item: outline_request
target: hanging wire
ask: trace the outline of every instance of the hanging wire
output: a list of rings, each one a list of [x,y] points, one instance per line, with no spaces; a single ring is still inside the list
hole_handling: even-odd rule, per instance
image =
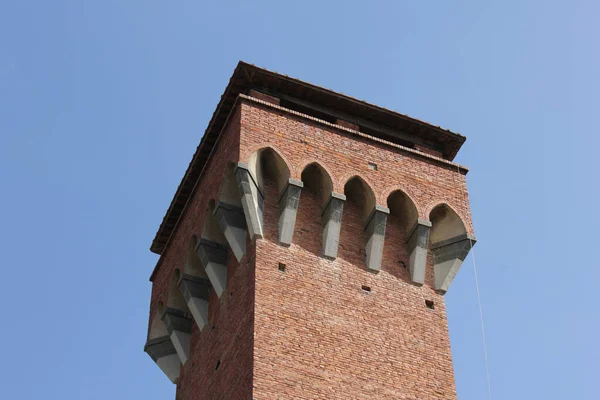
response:
[[[492,400],[491,377],[489,370],[489,364],[487,346],[483,314],[478,277],[475,257],[475,253],[473,247],[473,240],[469,236],[471,258],[473,263],[473,269],[479,310],[480,322],[483,345],[485,365],[485,369],[487,380],[488,396],[488,400]],[[465,181],[464,203],[465,209],[468,210],[468,204],[466,190],[466,183]],[[457,165],[457,171],[460,176],[460,169]]]

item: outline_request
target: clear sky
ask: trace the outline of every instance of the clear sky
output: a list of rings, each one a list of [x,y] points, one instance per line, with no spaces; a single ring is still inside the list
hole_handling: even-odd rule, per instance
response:
[[[174,387],[143,351],[151,286],[148,279],[158,257],[147,250],[235,66],[240,59],[390,108],[466,135],[468,139],[456,161],[471,167],[468,180],[478,244],[475,249],[486,326],[493,399],[598,399],[600,368],[598,285],[600,279],[599,244],[600,164],[598,155],[600,7],[593,1],[383,1],[221,2],[145,0],[59,1],[4,0],[0,5],[0,264],[0,302],[4,308],[1,328],[0,399],[174,399]],[[458,393],[461,400],[486,400],[487,390],[473,266],[469,257],[446,297]]]

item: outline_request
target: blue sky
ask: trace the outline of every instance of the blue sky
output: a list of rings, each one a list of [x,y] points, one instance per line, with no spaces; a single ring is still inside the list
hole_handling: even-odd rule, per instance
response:
[[[0,399],[162,399],[174,397],[174,388],[142,349],[145,340],[150,284],[148,278],[158,258],[147,249],[235,65],[240,59],[399,111],[464,134],[469,138],[456,160],[472,168],[468,180],[478,243],[475,250],[487,336],[493,399],[598,399],[596,382],[600,376],[599,317],[596,294],[600,273],[597,252],[600,196],[598,119],[600,82],[599,7],[591,1],[479,1],[429,2],[383,1],[224,2],[176,1],[37,1],[3,1],[0,8],[0,242],[1,257],[0,300],[5,309],[0,337],[4,362],[0,364]],[[446,297],[458,393],[461,400],[485,400],[487,390],[472,261],[469,257]]]

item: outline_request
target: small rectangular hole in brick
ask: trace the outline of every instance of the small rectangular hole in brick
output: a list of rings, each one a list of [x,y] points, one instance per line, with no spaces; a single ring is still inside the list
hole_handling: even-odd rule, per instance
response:
[[[371,292],[371,288],[368,286],[364,285],[363,284],[361,288],[362,290],[362,291],[366,293],[370,293]]]
[[[221,362],[219,359],[216,365],[215,370],[218,370],[220,366]]]
[[[283,263],[279,263],[278,266],[278,270],[281,272],[285,273],[286,269],[286,265]]]
[[[427,307],[428,308],[433,310],[435,308],[434,306],[434,302],[431,300],[425,300],[425,303]]]
[[[371,170],[373,170],[377,171],[378,169],[377,164],[370,162],[369,161],[368,166]]]

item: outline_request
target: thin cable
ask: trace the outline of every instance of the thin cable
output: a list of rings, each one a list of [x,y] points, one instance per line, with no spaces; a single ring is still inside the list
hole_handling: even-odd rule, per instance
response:
[[[470,238],[471,256],[473,263],[473,268],[479,309],[482,336],[484,352],[485,365],[486,375],[487,377],[488,395],[489,400],[492,400],[491,382],[491,378],[489,370],[489,365],[487,347],[482,307],[477,272],[475,257],[472,240]]]
[[[484,353],[485,366],[485,370],[487,379],[488,395],[488,400],[492,400],[491,380],[491,376],[489,370],[489,364],[487,346],[486,336],[485,331],[483,314],[477,270],[476,266],[475,253],[473,247],[473,240],[469,237],[471,257],[473,264],[473,268],[479,311],[481,330]],[[466,210],[469,210],[468,205],[466,187],[466,181],[465,179],[464,205]],[[457,171],[460,175],[460,170],[457,166]]]

